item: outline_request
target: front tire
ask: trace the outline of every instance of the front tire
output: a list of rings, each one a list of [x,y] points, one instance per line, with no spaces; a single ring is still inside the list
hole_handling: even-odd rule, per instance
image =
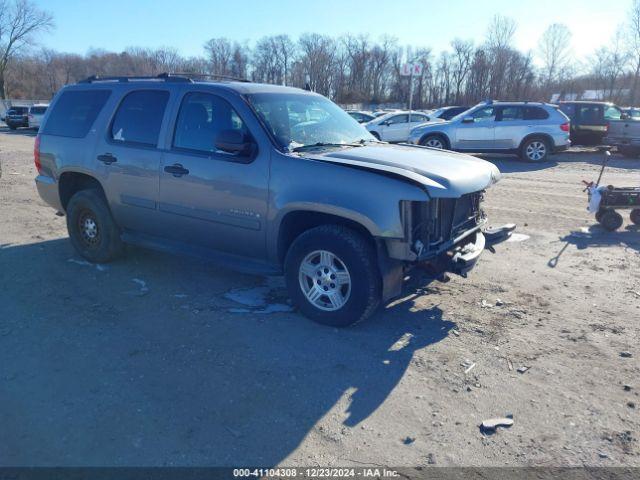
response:
[[[526,140],[522,145],[520,151],[520,158],[526,161],[535,163],[546,161],[550,153],[550,147],[548,141],[540,137],[535,137]]]
[[[422,146],[426,146],[431,148],[440,149],[446,149],[446,143],[443,138],[439,135],[428,135],[421,139],[420,143]]]
[[[640,225],[640,209],[633,209],[630,213],[630,221],[636,225]]]
[[[122,254],[124,248],[120,236],[120,232],[114,220],[102,194],[97,189],[81,190],[74,194],[67,205],[67,228],[72,245],[81,256],[92,263],[105,263],[113,260]]]
[[[347,227],[336,225],[324,225],[307,230],[295,240],[287,253],[285,261],[285,279],[290,298],[303,314],[317,323],[337,327],[346,327],[370,316],[380,303],[381,289],[381,279],[373,246],[359,233]]]

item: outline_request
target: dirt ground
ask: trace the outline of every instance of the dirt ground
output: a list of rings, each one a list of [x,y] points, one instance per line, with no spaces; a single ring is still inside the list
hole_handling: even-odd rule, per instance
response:
[[[588,213],[580,181],[597,177],[599,153],[572,150],[538,166],[522,163],[513,158],[492,159],[506,175],[487,196],[487,211],[493,224],[517,222],[518,241],[502,244],[494,256],[487,251],[468,279],[453,277],[445,284],[414,277],[404,296],[368,321],[346,330],[321,327],[288,310],[282,281],[234,273],[199,261],[133,248],[117,263],[90,266],[76,255],[66,237],[65,220],[43,204],[34,189],[33,134],[0,132],[0,465],[159,465],[416,466],[421,465],[508,466],[640,466],[640,232],[628,222],[616,234],[603,232]],[[604,183],[640,185],[640,162],[613,155]],[[478,427],[484,419],[513,415],[514,425],[485,436]]]

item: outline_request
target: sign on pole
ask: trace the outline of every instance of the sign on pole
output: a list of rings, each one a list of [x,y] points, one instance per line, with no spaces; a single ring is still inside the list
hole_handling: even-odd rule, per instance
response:
[[[400,73],[401,76],[409,76],[410,89],[409,92],[409,122],[411,122],[411,115],[413,95],[413,78],[414,76],[418,77],[422,76],[423,71],[423,67],[422,63],[406,63],[401,66]]]
[[[401,76],[421,76],[423,71],[423,65],[420,63],[406,63],[401,66],[400,73]]]

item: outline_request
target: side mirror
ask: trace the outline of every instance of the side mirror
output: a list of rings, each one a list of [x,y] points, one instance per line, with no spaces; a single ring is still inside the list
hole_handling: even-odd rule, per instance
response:
[[[474,118],[469,116],[470,117],[464,117],[462,121],[462,123],[474,123]]]
[[[244,133],[238,130],[228,129],[220,132],[215,141],[215,147],[219,150],[229,153],[247,156],[252,154],[254,149],[254,144],[245,137]]]
[[[628,120],[632,117],[627,113],[622,113],[620,119],[623,120]]]
[[[387,120],[382,122],[381,121],[380,125],[385,126],[389,126],[390,124],[391,123]]]

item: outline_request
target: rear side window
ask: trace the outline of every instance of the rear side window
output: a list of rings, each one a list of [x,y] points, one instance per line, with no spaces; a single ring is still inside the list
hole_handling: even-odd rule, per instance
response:
[[[579,119],[580,123],[585,124],[598,124],[602,123],[604,119],[603,114],[603,110],[601,105],[586,104],[584,105],[580,105],[578,110],[579,112]]]
[[[549,118],[549,113],[544,109],[540,107],[535,107],[531,106],[529,107],[525,107],[524,112],[524,120],[543,120]]]
[[[523,120],[523,109],[518,106],[505,106],[501,108],[500,115],[499,117],[501,121],[506,121]]]
[[[572,104],[561,104],[559,107],[562,112],[570,118],[573,118],[575,114],[575,106]]]
[[[76,138],[82,138],[86,136],[107,100],[110,94],[110,90],[100,90],[99,89],[82,91],[78,90],[64,92],[58,100],[50,114],[42,132],[43,134]]]
[[[145,90],[128,93],[119,106],[112,123],[111,130],[111,137],[113,141],[151,146],[157,146],[161,126],[165,110],[169,97],[169,92],[162,90]]]
[[[46,112],[47,108],[48,107],[39,106],[41,107],[31,107],[30,112],[33,114],[43,114]]]

